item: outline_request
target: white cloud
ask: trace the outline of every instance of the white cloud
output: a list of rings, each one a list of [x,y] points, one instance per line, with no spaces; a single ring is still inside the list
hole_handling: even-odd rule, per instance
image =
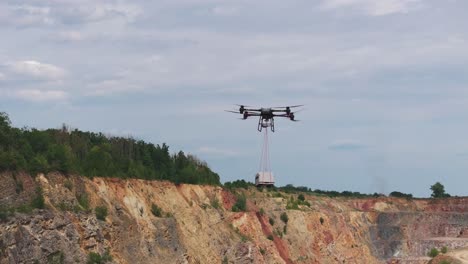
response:
[[[58,34],[58,39],[66,41],[73,41],[71,42],[77,41],[81,41],[85,39],[85,37],[81,32],[77,31],[65,31]]]
[[[67,99],[68,96],[66,92],[59,90],[50,90],[44,91],[36,89],[32,89],[28,90],[22,90],[16,91],[10,95],[13,97],[28,101],[38,102],[51,101],[61,101]]]
[[[42,63],[37,61],[31,60],[26,60],[22,61],[17,61],[12,63],[6,64],[12,72],[19,75],[23,75],[35,78],[49,80],[60,80],[64,78],[66,74],[65,70],[57,66],[50,64]]]
[[[338,140],[331,143],[328,148],[331,150],[342,151],[349,151],[362,149],[367,147],[366,145],[358,141],[354,140]]]
[[[326,9],[332,9],[348,7],[356,7],[361,9],[370,15],[375,16],[379,16],[392,14],[397,13],[407,13],[413,6],[422,0],[323,0],[322,7]]]
[[[229,156],[227,157],[238,156],[239,154],[239,153],[235,151],[224,149],[214,147],[210,147],[204,146],[205,147],[200,147],[197,151],[197,153],[205,154],[209,155],[222,156]]]
[[[237,7],[231,6],[217,6],[212,9],[213,14],[214,14],[218,16],[232,16],[237,14],[239,10]]]

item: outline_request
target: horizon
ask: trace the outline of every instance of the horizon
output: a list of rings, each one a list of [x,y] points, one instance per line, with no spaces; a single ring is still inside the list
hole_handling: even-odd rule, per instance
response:
[[[304,104],[306,109],[295,116],[302,122],[275,120],[276,132],[270,134],[270,156],[277,185],[305,186],[314,189],[386,194],[398,191],[420,197],[430,197],[430,185],[440,181],[450,195],[466,196],[468,165],[468,142],[465,138],[468,131],[468,54],[466,50],[468,39],[467,19],[464,13],[468,3],[452,0],[443,2],[432,0],[322,0],[311,3],[307,1],[227,2],[214,0],[149,2],[145,1],[80,0],[71,2],[52,0],[39,1],[23,0],[15,2],[0,3],[0,31],[5,37],[0,46],[0,110],[8,113],[14,127],[57,128],[63,123],[87,131],[107,133],[118,136],[127,135],[157,144],[167,143],[172,149],[196,155],[220,175],[222,182],[242,179],[252,182],[259,167],[262,137],[256,130],[256,119],[236,120],[237,116],[222,111],[235,109],[234,103],[262,107]]]

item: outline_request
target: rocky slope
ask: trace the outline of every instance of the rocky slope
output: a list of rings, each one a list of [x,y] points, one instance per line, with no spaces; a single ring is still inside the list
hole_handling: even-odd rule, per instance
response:
[[[299,205],[299,210],[286,210],[289,201],[297,199],[298,195],[254,190],[242,190],[247,198],[247,212],[232,212],[231,208],[237,198],[234,194],[219,187],[194,185],[175,185],[171,183],[130,179],[96,178],[92,180],[76,176],[65,176],[54,173],[33,178],[26,174],[0,174],[0,205],[4,208],[21,208],[0,223],[0,263],[86,263],[91,251],[103,255],[110,254],[114,263],[427,263],[430,259],[424,256],[433,247],[454,249],[468,246],[468,199],[458,198],[439,200],[410,200],[389,198],[359,199],[330,198],[311,196],[306,196],[306,200],[310,205]],[[42,209],[27,210],[24,206],[36,198],[38,185],[42,188],[46,207]],[[104,220],[98,220],[92,208],[97,207],[105,207],[109,211]],[[156,206],[161,209],[161,217],[157,217],[152,213]],[[287,221],[280,216],[285,213],[289,216]]]

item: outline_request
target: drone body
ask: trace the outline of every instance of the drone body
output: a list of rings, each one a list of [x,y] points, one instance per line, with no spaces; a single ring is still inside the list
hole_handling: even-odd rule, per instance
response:
[[[226,110],[227,112],[238,113],[242,115],[242,119],[246,119],[253,116],[259,116],[258,127],[258,131],[261,132],[263,128],[270,127],[271,131],[274,132],[274,117],[281,117],[290,119],[292,121],[299,121],[295,119],[295,113],[291,111],[291,107],[292,108],[300,107],[304,105],[297,105],[281,107],[257,108],[250,108],[247,106],[242,105],[238,105],[240,110],[236,111]]]

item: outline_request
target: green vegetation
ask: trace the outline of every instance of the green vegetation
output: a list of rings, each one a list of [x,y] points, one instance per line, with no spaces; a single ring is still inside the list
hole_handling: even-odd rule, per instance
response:
[[[252,187],[256,186],[251,182],[248,182],[242,179],[243,180],[238,180],[231,182],[225,182],[224,187],[228,189],[234,189],[239,188],[248,189],[248,187]]]
[[[210,200],[210,205],[215,209],[219,209],[221,207],[220,204],[219,199],[216,197],[214,197],[214,198]]]
[[[286,204],[286,209],[291,210],[300,210],[299,205],[303,205],[308,206],[310,207],[310,203],[304,199],[306,198],[301,194],[296,201],[295,199],[294,201],[294,197],[292,195],[288,201],[287,206]],[[300,196],[303,199],[299,199]]]
[[[151,207],[151,211],[154,216],[158,217],[162,217],[163,213],[162,209],[155,204],[153,203]]]
[[[304,193],[312,195],[322,196],[335,197],[344,197],[357,198],[374,197],[378,197],[382,195],[376,193],[372,194],[365,194],[358,192],[345,191],[341,192],[335,191],[326,191],[317,189],[313,190],[310,188],[304,186],[300,186],[296,187],[295,186],[291,184],[287,184],[287,185],[277,188],[279,190],[286,193],[293,193],[291,194],[299,193]],[[298,200],[301,200],[303,196],[305,201],[305,197],[302,195],[302,197],[298,197]]]
[[[49,255],[47,258],[47,263],[50,264],[63,264],[64,262],[64,256],[63,252],[59,251]]]
[[[89,202],[88,195],[85,193],[82,194],[77,197],[77,199],[79,204],[85,211],[89,210]]]
[[[222,264],[228,264],[229,262],[227,256],[224,256],[223,261],[222,259]]]
[[[299,194],[298,196],[298,200],[304,202],[305,200],[305,196],[303,194]]]
[[[42,190],[39,186],[36,190],[36,194],[32,201],[31,202],[31,206],[32,208],[43,209],[45,206],[45,201],[43,195]]]
[[[321,216],[319,220],[321,225],[323,225],[324,221],[324,220]]]
[[[270,216],[269,221],[269,222],[272,227],[275,223],[275,220],[271,217]]]
[[[105,217],[106,218],[108,214],[108,210],[107,207],[103,206],[97,206],[95,209],[96,218],[99,220],[105,221]]]
[[[275,225],[275,219],[274,219],[270,217],[268,220],[269,223],[270,221],[270,225],[273,226]]]
[[[232,210],[234,212],[242,212],[247,211],[246,198],[245,194],[238,194],[237,197],[236,203],[233,205]]]
[[[280,219],[286,224],[288,223],[289,219],[289,218],[286,212],[284,212],[280,215]]]
[[[441,248],[441,253],[446,254],[448,252],[448,248],[445,246]]]
[[[67,178],[64,182],[64,187],[71,191],[72,191],[73,187],[73,183],[68,179]]]
[[[272,241],[274,240],[274,238],[272,234],[270,234],[267,236],[267,240],[268,239]]]
[[[265,210],[262,208],[260,208],[259,213],[262,217],[265,213]]]
[[[434,192],[431,195],[431,197],[436,198],[441,198],[450,197],[450,195],[449,194],[445,192],[444,186],[439,182],[437,182],[429,188]]]
[[[439,253],[439,251],[435,248],[433,248],[429,251],[428,256],[433,258],[436,257]]]
[[[413,195],[412,194],[408,194],[396,191],[394,191],[390,193],[389,196],[392,197],[402,198],[411,199],[413,198]]]
[[[264,248],[260,248],[259,250],[262,255],[265,255],[266,251]]]
[[[156,145],[131,138],[105,136],[103,133],[85,132],[76,129],[72,130],[65,125],[59,129],[38,130],[33,128],[13,128],[7,113],[0,112],[0,171],[27,171],[33,175],[55,171],[67,174],[76,173],[90,177],[99,176],[104,177],[108,176],[124,178],[136,178],[152,180],[167,180],[177,183],[203,184],[220,185],[219,176],[210,169],[206,163],[191,155],[187,155],[181,151],[174,155],[169,154],[169,148],[166,144]],[[19,192],[22,187],[18,186]]]
[[[99,253],[91,252],[88,255],[88,259],[87,264],[103,264],[112,261],[112,257],[110,254],[108,248],[105,253],[101,256]]]

